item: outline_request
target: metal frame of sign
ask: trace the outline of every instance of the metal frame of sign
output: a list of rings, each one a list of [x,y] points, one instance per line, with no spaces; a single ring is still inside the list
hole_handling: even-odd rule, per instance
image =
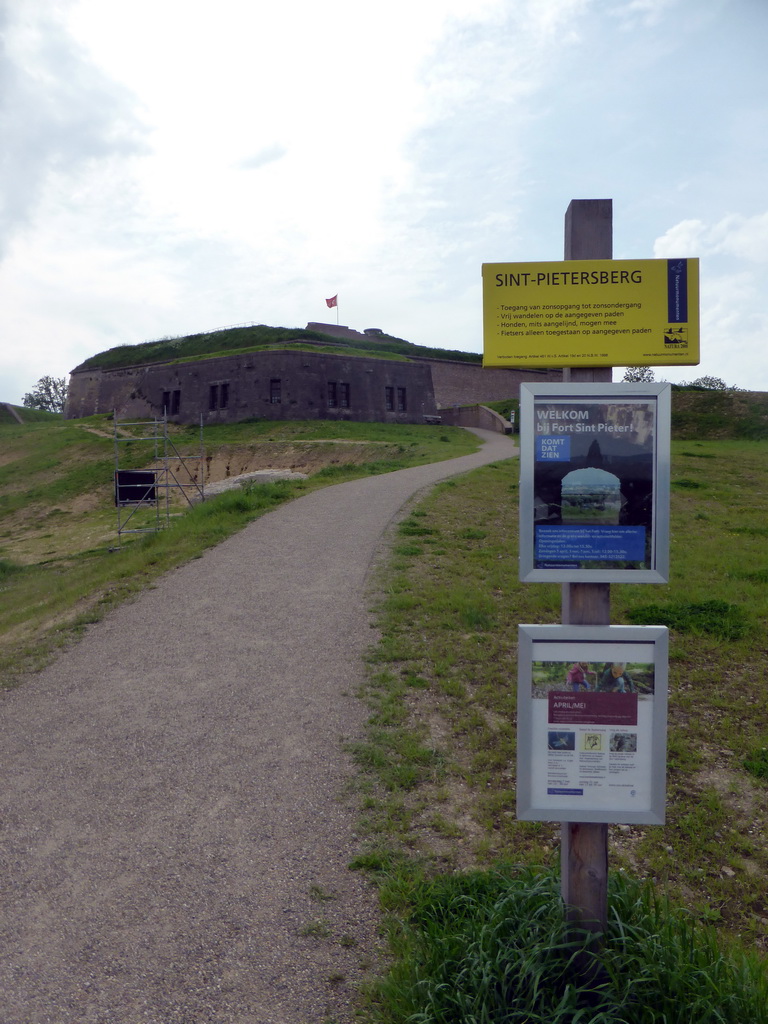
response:
[[[668,691],[668,630],[661,626],[612,626],[530,625],[519,625],[517,780],[517,816],[519,820],[598,823],[665,824],[667,695]]]
[[[562,383],[520,385],[520,580],[530,582],[668,582],[669,565],[669,509],[671,385],[667,384]]]

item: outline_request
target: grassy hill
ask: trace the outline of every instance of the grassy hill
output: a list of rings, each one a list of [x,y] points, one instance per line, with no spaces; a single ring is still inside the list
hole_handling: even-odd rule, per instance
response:
[[[350,340],[324,334],[314,330],[253,325],[246,327],[237,327],[206,333],[129,345],[118,346],[89,358],[75,369],[80,370],[99,368],[108,369],[148,362],[182,361],[290,346],[300,348],[322,348],[353,355],[404,359],[415,358],[453,359],[475,363],[481,362],[481,355],[419,346],[407,341],[386,335]]]
[[[54,422],[62,418],[59,414],[17,406],[13,406],[6,403],[0,403],[0,426],[5,425],[17,425],[20,418],[24,423],[43,422]],[[12,408],[15,412],[10,412]]]
[[[737,391],[700,390],[688,387],[673,387],[672,412],[672,435],[682,439],[768,439],[768,393]]]

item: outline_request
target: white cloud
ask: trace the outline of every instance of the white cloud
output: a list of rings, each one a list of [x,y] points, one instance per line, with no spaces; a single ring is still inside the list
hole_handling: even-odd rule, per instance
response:
[[[712,227],[709,238],[710,251],[725,254],[754,263],[768,264],[768,212],[749,217],[733,215],[724,218]]]
[[[287,149],[279,144],[275,143],[261,149],[252,155],[241,160],[237,166],[243,170],[257,170],[270,163],[280,160],[287,155]]]
[[[11,15],[10,7],[0,13],[3,46],[2,85],[0,92],[0,135],[3,141],[0,162],[0,253],[17,231],[32,222],[36,208],[52,178],[65,176],[70,182],[97,161],[119,156],[123,159],[143,150],[142,131],[127,91],[99,72],[70,38],[53,9],[23,2]]]
[[[621,18],[625,28],[629,29],[636,26],[638,22],[648,26],[653,26],[659,23],[680,0],[620,0],[612,9],[613,15]]]
[[[653,250],[655,258],[672,258],[681,257],[692,258],[697,256],[702,252],[707,229],[703,222],[695,219],[680,221],[654,242]]]
[[[688,379],[706,374],[717,376],[746,389],[765,389],[768,385],[768,360],[765,355],[768,338],[768,312],[762,303],[764,264],[768,263],[768,212],[749,216],[730,214],[711,224],[697,218],[682,221],[668,229],[654,244],[654,255],[659,258],[696,257],[701,258],[701,296],[700,300],[702,365],[694,372],[684,373],[676,371],[667,375],[672,380]]]
[[[654,254],[660,258],[672,258],[676,256],[708,256],[720,254],[755,263],[768,263],[768,211],[750,216],[730,214],[710,225],[699,219],[680,221],[654,242]]]
[[[253,320],[290,326],[329,316],[323,298],[339,291],[341,319],[355,326],[379,326],[419,343],[478,350],[481,346],[479,278],[481,262],[560,258],[563,214],[571,198],[614,197],[616,256],[665,255],[701,255],[705,352],[735,368],[730,352],[758,343],[763,308],[755,269],[765,261],[766,64],[758,40],[768,7],[754,0],[704,0],[693,7],[675,0],[402,0],[371,6],[351,0],[273,5],[221,0],[214,6],[173,0],[134,0],[130,5],[81,0],[2,0],[13,59],[0,64],[0,118],[9,142],[0,153],[0,195],[6,199],[4,241],[13,238],[0,272],[0,331],[12,341],[0,357],[1,399],[18,396],[50,368],[39,363],[55,355],[67,368],[108,345]],[[711,298],[720,281],[731,291]]]

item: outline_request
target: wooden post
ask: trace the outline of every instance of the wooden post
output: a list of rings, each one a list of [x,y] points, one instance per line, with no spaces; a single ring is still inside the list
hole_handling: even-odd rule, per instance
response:
[[[612,232],[612,199],[602,200],[572,200],[565,214],[565,259],[613,259]]]
[[[580,928],[598,934],[605,931],[607,922],[608,825],[597,823],[563,822],[561,826],[561,892],[569,921]],[[612,259],[612,200],[572,200],[565,215],[565,259]],[[610,585],[603,583],[562,584],[562,624],[607,625],[610,621]],[[612,367],[564,368],[563,381],[608,382],[612,380]]]

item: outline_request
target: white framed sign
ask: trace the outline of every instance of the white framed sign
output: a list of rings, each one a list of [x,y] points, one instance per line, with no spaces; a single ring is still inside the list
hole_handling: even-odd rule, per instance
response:
[[[667,384],[521,383],[520,453],[520,579],[524,581],[589,582],[667,582],[669,565],[669,498],[671,385]]]
[[[517,796],[517,817],[522,820],[663,824],[665,818],[668,663],[668,630],[661,626],[614,626],[520,625],[519,632]]]

